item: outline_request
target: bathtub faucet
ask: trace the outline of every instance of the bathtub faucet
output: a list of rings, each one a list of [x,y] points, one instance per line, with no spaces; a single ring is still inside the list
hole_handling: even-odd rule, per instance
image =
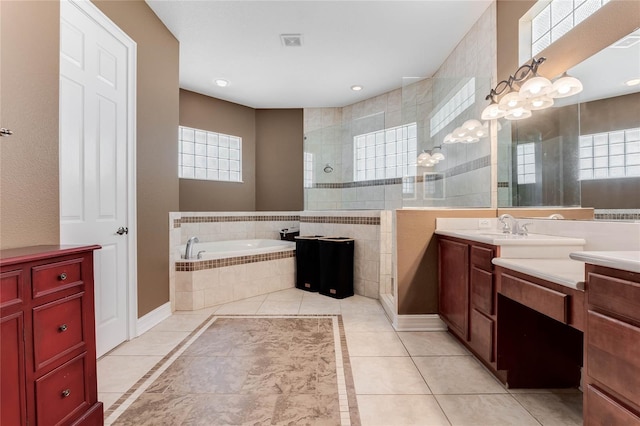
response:
[[[192,259],[193,255],[192,254],[193,250],[193,246],[194,244],[199,242],[199,239],[195,236],[189,238],[186,244],[184,259]]]

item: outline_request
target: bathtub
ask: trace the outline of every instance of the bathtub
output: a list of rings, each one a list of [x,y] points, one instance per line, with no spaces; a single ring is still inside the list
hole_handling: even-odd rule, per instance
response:
[[[185,244],[175,248],[176,254],[173,264],[175,271],[175,286],[172,292],[175,296],[175,310],[195,310],[295,287],[295,243],[290,241],[255,239],[253,240],[234,240],[214,242],[196,243],[193,248],[193,254],[201,253],[201,259],[181,259],[185,252]]]
[[[295,250],[295,242],[277,240],[261,239],[254,239],[250,240],[232,240],[198,243],[195,244],[192,252],[194,257],[202,251],[200,260],[207,260],[229,258],[271,253],[291,250]],[[182,259],[186,249],[186,245],[180,245],[177,249],[179,254],[178,258]],[[193,261],[199,259],[189,259]]]

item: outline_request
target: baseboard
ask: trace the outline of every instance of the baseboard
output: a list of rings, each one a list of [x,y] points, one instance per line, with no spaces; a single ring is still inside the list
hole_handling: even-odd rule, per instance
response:
[[[440,318],[438,314],[427,314],[425,315],[396,315],[393,324],[395,331],[447,331],[447,326]]]
[[[171,316],[171,303],[167,302],[150,312],[146,314],[142,317],[138,318],[136,330],[138,336],[143,334],[161,322],[165,319]]]

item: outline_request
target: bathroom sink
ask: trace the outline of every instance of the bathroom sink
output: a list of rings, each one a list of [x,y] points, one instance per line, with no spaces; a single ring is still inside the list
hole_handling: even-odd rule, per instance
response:
[[[498,230],[486,229],[454,229],[448,230],[438,229],[435,234],[468,240],[500,247],[500,257],[511,258],[568,258],[569,253],[577,248],[584,247],[586,240],[579,238],[573,238],[551,235],[530,233],[527,235],[507,234]]]

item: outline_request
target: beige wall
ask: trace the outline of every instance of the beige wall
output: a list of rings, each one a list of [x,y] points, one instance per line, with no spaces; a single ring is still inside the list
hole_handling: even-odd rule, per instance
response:
[[[168,265],[169,253],[168,212],[178,210],[178,180],[175,172],[177,168],[177,139],[179,96],[178,78],[179,43],[143,0],[120,1],[93,1],[99,8],[137,43],[137,148],[136,152],[137,176],[138,306],[139,317],[169,301],[169,274]]]
[[[59,243],[58,123],[59,39],[59,3],[47,1],[1,1],[0,9],[0,126],[13,130],[14,136],[0,138],[0,248]]]
[[[2,36],[1,125],[15,131],[14,137],[0,139],[1,161],[1,248],[59,242],[58,138],[59,34],[59,3],[51,1],[41,2],[17,1],[1,3]],[[142,315],[169,301],[168,272],[168,212],[178,209],[178,186],[175,174],[166,172],[177,170],[176,133],[178,118],[178,43],[143,1],[102,1],[94,3],[110,18],[136,41],[138,54],[137,67],[137,163],[138,315]]]
[[[180,211],[255,211],[256,181],[255,167],[256,157],[255,112],[252,108],[210,97],[193,92],[180,89],[180,125],[242,137],[242,173],[243,183],[222,182],[184,179],[180,179]],[[173,155],[177,155],[177,149]]]
[[[296,211],[304,209],[303,185],[303,109],[279,109],[273,110],[257,109],[256,117],[256,211]]]

